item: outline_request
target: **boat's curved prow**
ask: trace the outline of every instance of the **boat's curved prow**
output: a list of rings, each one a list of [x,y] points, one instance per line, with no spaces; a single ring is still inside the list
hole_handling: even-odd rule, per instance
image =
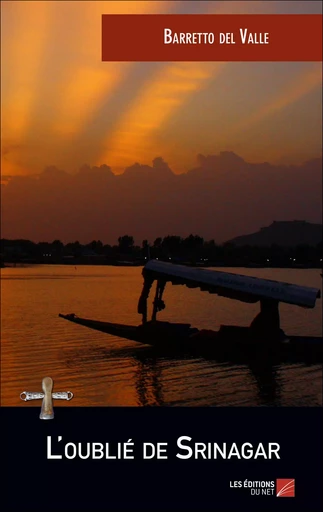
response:
[[[202,356],[225,356],[226,360],[233,360],[238,356],[247,359],[272,358],[276,361],[295,359],[301,362],[315,361],[322,362],[323,358],[323,337],[286,336],[275,339],[268,339],[265,343],[264,339],[255,338],[248,327],[230,326],[224,326],[218,331],[209,331],[194,329],[188,324],[173,324],[169,322],[148,322],[140,326],[126,325],[81,318],[72,313],[70,314],[59,314],[59,317],[82,326],[117,337],[152,346],[161,350],[171,350],[197,353]]]

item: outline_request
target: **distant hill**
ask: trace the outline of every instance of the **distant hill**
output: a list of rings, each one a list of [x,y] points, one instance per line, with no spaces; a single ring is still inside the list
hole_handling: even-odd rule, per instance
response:
[[[274,244],[286,247],[294,247],[303,244],[315,246],[322,241],[322,224],[315,224],[304,221],[296,221],[274,221],[270,226],[261,228],[259,231],[248,235],[240,236],[230,240],[229,242],[237,246],[242,246],[246,245],[255,246],[270,246]]]

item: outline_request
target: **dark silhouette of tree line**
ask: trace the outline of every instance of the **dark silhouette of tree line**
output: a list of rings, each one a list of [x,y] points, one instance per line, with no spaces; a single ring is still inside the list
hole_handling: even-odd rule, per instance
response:
[[[178,263],[203,266],[268,266],[289,267],[302,266],[318,268],[322,266],[322,242],[314,246],[304,244],[293,247],[284,247],[274,244],[268,247],[247,245],[237,246],[231,243],[216,244],[214,240],[205,241],[201,236],[191,234],[185,238],[174,235],[156,238],[153,243],[143,240],[141,246],[136,245],[133,237],[129,235],[120,236],[116,245],[105,244],[100,240],[94,240],[87,244],[82,244],[78,241],[63,244],[60,240],[55,240],[51,243],[45,242],[36,243],[29,240],[15,240],[1,239],[1,262],[15,263],[24,262],[34,263],[111,264],[125,263],[142,265],[149,259],[156,259]]]

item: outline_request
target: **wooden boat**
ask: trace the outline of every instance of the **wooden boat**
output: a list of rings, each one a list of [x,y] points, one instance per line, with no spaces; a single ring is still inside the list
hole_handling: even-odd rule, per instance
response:
[[[271,355],[275,358],[283,358],[293,356],[303,360],[313,357],[323,359],[323,337],[297,336],[286,336],[280,328],[278,305],[282,302],[306,308],[314,308],[316,301],[320,296],[320,290],[312,288],[236,274],[189,267],[151,260],[143,268],[144,285],[138,304],[138,313],[142,315],[142,325],[126,325],[81,318],[73,314],[59,316],[71,322],[118,337],[164,349],[170,349],[200,353],[228,354],[239,353],[252,357],[261,354]],[[261,310],[249,327],[231,326],[223,326],[217,331],[193,329],[190,324],[182,324],[157,321],[157,313],[166,307],[161,297],[167,282],[177,285],[185,285],[191,288],[199,288],[204,291],[237,300],[250,303],[260,302]],[[147,302],[153,281],[157,282],[151,321],[147,321]]]

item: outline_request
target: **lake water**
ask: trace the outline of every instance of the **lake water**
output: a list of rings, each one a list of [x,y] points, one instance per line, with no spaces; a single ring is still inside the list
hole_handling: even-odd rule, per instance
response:
[[[322,365],[290,364],[253,366],[186,356],[182,358],[158,355],[151,348],[72,324],[58,317],[58,313],[73,313],[88,318],[130,324],[139,324],[141,320],[137,313],[137,302],[142,286],[141,267],[85,266],[49,266],[42,265],[22,268],[5,268],[1,270],[1,336],[1,402],[3,406],[40,407],[40,401],[22,402],[19,396],[22,391],[41,391],[42,377],[51,376],[54,381],[54,391],[72,391],[74,395],[72,402],[56,401],[57,406],[322,406]],[[166,307],[158,319],[191,323],[192,327],[216,329],[222,324],[249,325],[259,309],[259,305],[250,305],[180,286],[174,287],[168,284],[164,296]],[[287,334],[322,336],[322,306],[320,298],[315,309],[306,309],[280,304],[281,326]],[[245,274],[303,285],[322,288],[322,281],[319,270],[287,269],[227,269],[228,272]]]

